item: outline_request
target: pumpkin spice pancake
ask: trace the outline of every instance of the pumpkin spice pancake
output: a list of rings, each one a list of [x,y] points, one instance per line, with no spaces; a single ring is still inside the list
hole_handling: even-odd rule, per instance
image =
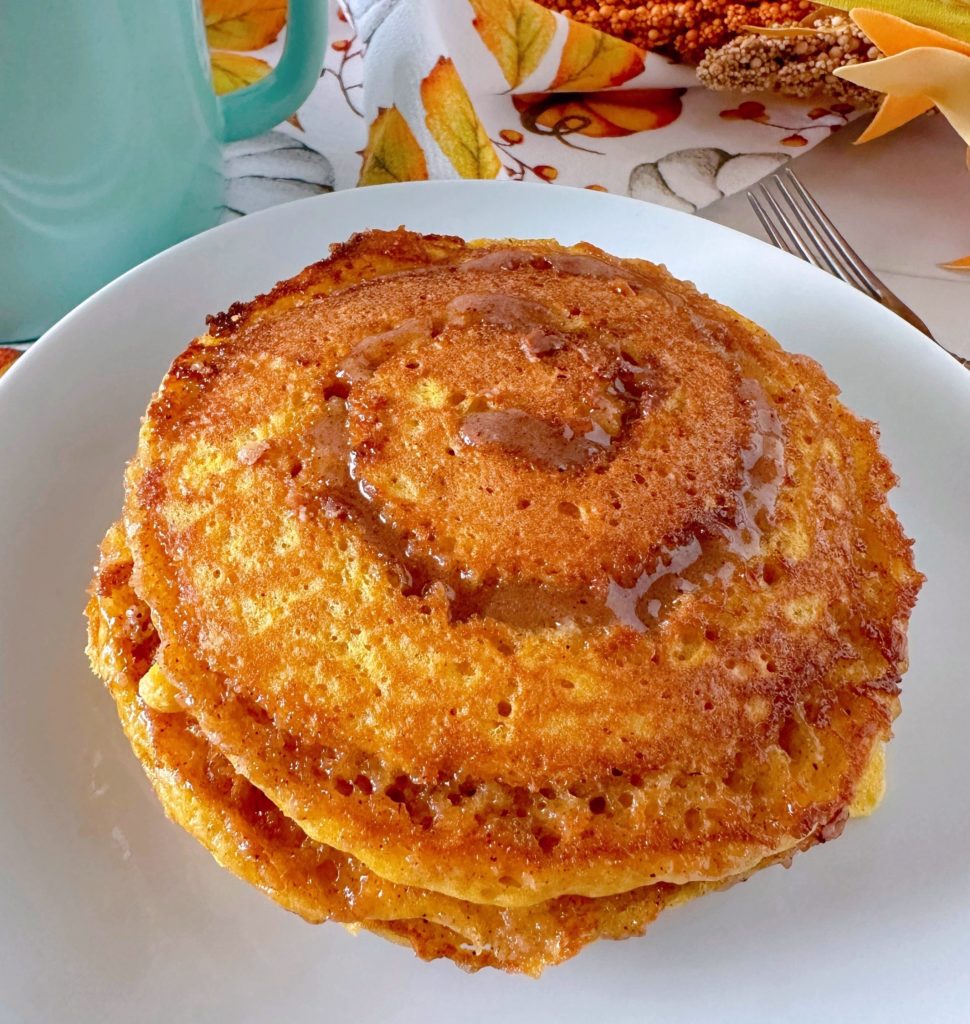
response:
[[[129,740],[169,816],[199,840],[221,864],[309,922],[338,921],[350,927],[360,926],[411,946],[424,959],[446,956],[470,971],[486,966],[538,975],[544,967],[566,960],[595,938],[623,938],[642,933],[662,910],[743,879],[734,877],[716,883],[658,884],[607,897],[562,896],[527,908],[503,909],[383,881],[352,857],[311,840],[256,788],[240,776],[206,739],[152,663],[159,646],[149,611],[131,589],[131,562],[119,524],[107,534],[88,607],[90,660],[107,684]],[[882,760],[877,757],[849,812],[867,815],[882,793]],[[791,854],[771,859],[788,863]],[[820,839],[813,835],[804,847]]]
[[[210,319],[209,330],[176,359],[149,407],[126,483],[123,540],[111,541],[139,616],[150,616],[151,649],[136,669],[115,655],[121,641],[92,642],[92,658],[111,686],[131,741],[171,814],[211,848],[219,860],[309,918],[362,922],[432,955],[531,971],[569,955],[596,935],[638,932],[664,906],[838,834],[852,806],[868,794],[898,707],[898,682],[906,667],[905,630],[921,579],[886,495],[896,481],[869,425],[848,413],[817,363],[785,352],[764,331],[652,264],[546,241],[475,241],[400,231],[363,233],[268,294]],[[380,886],[365,912],[302,893],[289,867],[277,867],[278,885],[259,874],[297,848]],[[227,793],[273,809],[282,845],[260,837]],[[215,764],[223,787],[171,786],[181,770]],[[457,905],[476,906],[476,925],[462,925]],[[88,614],[104,618],[102,584]],[[545,936],[507,952],[528,931]]]
[[[354,856],[383,878],[483,903],[521,907],[566,893],[600,897],[656,882],[679,883],[738,875],[842,820],[874,746],[888,736],[905,661],[904,626],[918,586],[908,543],[884,498],[894,479],[869,426],[847,413],[816,363],[786,353],[761,330],[652,265],[547,242],[474,244],[401,232],[368,232],[250,306],[235,307],[177,358],[147,413],[128,479],[125,519],[136,591],[151,609],[162,644],[157,661],[210,741],[311,838]]]

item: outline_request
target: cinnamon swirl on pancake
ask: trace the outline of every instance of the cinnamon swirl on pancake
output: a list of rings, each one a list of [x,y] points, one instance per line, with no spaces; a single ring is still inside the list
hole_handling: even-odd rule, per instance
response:
[[[168,810],[229,867],[308,919],[362,923],[430,955],[536,973],[597,937],[639,933],[662,909],[839,834],[851,807],[869,803],[906,665],[905,629],[921,579],[886,495],[895,481],[870,425],[848,413],[817,363],[785,352],[764,331],[652,264],[547,241],[465,241],[402,231],[364,233],[254,302],[230,308],[176,360],[149,407],[127,481],[123,528],[109,533],[90,609],[92,662],[113,691],[126,731]],[[145,628],[134,653],[122,626],[128,619]]]

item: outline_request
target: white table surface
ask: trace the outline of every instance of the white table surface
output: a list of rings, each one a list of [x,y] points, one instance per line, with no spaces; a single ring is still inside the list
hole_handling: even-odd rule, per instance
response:
[[[970,271],[957,272],[944,270],[938,264],[970,254],[970,174],[966,162],[967,147],[941,116],[933,114],[920,118],[889,135],[858,147],[852,144],[868,120],[856,122],[791,163],[793,168],[858,253],[892,290],[918,314],[944,347],[970,357]],[[702,211],[700,215],[763,239],[764,234],[743,193],[722,200]]]

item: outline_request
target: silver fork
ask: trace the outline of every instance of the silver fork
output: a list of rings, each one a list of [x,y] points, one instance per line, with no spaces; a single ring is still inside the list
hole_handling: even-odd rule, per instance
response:
[[[746,193],[749,201],[771,242],[776,246],[813,264],[875,299],[915,327],[942,348],[923,321],[875,275],[848,243],[816,201],[789,167],[772,176],[767,182],[775,187],[773,191],[764,183]],[[943,349],[969,370],[970,360]]]

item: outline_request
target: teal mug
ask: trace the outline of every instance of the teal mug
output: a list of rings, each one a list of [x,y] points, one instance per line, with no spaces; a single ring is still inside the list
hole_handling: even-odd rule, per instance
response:
[[[154,253],[217,223],[222,200],[220,144],[265,132],[294,113],[318,80],[326,46],[327,0],[290,0],[285,49],[276,69],[259,83],[219,98],[213,93],[203,22],[197,0],[0,0],[0,341],[26,340],[38,335],[100,286]]]

